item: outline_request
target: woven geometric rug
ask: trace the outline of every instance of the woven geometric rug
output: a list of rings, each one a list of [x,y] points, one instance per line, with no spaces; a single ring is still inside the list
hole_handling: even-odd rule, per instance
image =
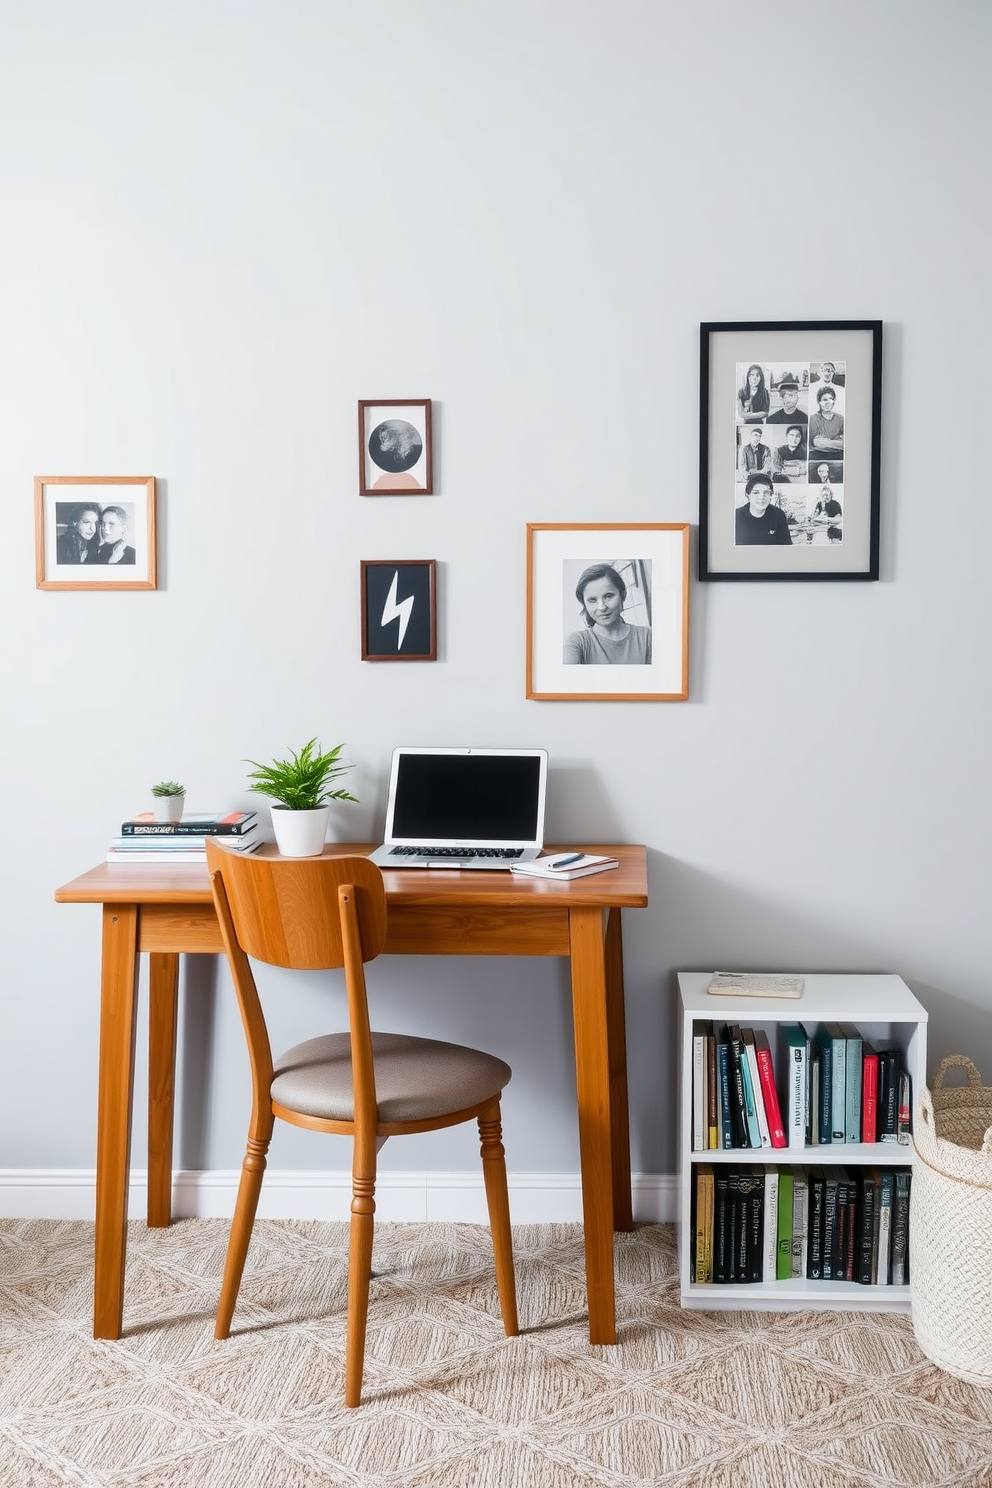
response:
[[[690,1313],[679,1308],[674,1231],[668,1226],[645,1226],[616,1240],[618,1344],[588,1344],[581,1230],[573,1224],[514,1227],[521,1335],[506,1340],[499,1319],[488,1230],[471,1225],[385,1223],[377,1227],[362,1407],[349,1411],[342,1404],[346,1226],[317,1222],[257,1221],[231,1339],[215,1343],[211,1330],[228,1229],[224,1220],[186,1220],[162,1231],[130,1225],[124,1337],[118,1343],[91,1339],[93,1225],[84,1222],[0,1221],[0,1483],[5,1488],[529,1488],[987,1488],[992,1484],[992,1393],[946,1376],[919,1354],[908,1318],[879,1314]]]

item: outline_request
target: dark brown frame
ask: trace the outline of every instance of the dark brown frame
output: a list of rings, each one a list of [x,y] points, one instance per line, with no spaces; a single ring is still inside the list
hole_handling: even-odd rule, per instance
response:
[[[361,657],[363,661],[433,661],[437,659],[436,560],[362,560],[360,565],[361,609]],[[419,570],[420,596],[426,600],[428,608],[429,642],[427,650],[373,650],[369,635],[370,626],[369,579],[373,570]],[[401,606],[407,596],[397,602]]]
[[[359,493],[365,496],[397,495],[408,496],[433,494],[432,409],[430,399],[372,399],[358,401]],[[415,488],[403,484],[398,476],[395,484],[382,484],[383,476],[373,483],[369,484],[367,444],[371,431],[366,409],[385,409],[417,411],[417,419],[410,419],[422,433],[423,446],[424,478]]]

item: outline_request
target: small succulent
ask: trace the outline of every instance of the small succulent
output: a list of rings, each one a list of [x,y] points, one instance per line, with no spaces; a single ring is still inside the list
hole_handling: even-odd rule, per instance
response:
[[[358,801],[356,797],[342,789],[330,790],[328,786],[332,780],[353,767],[339,762],[340,752],[344,746],[340,744],[328,752],[322,752],[316,738],[311,738],[298,753],[291,753],[289,760],[275,760],[265,765],[250,759],[243,761],[256,767],[249,775],[249,790],[265,795],[284,808],[292,810],[311,810],[334,800]]]
[[[181,796],[185,794],[185,786],[175,781],[163,781],[151,786],[151,795],[156,798],[161,798]]]

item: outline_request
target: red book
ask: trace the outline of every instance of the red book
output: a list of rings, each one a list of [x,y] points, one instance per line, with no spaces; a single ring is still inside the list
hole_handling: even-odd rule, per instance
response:
[[[866,1040],[863,1044],[862,1101],[861,1141],[865,1143],[875,1143],[877,1138],[878,1066],[878,1055]]]
[[[755,1028],[754,1035],[755,1053],[772,1148],[785,1148],[787,1144],[775,1082],[774,1069],[768,1036],[764,1031]]]

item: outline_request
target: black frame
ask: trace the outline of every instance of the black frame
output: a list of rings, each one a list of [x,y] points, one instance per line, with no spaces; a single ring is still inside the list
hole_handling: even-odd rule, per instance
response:
[[[436,560],[362,560],[361,565],[361,657],[363,661],[433,661],[437,658],[436,598]],[[414,602],[403,625],[403,606],[410,597]],[[397,586],[391,602],[389,596],[394,582]],[[382,620],[387,610],[392,610],[387,621]],[[404,632],[400,642],[401,624]]]
[[[700,326],[700,413],[698,578],[702,581],[797,581],[878,580],[879,574],[881,381],[882,377],[882,322],[877,320],[833,321],[706,322]],[[808,370],[833,356],[854,364],[856,398],[850,400],[850,372],[845,387],[845,407],[855,406],[857,437],[849,449],[845,426],[843,541],[831,546],[750,546],[731,540],[728,478],[737,481],[737,469],[729,474],[730,441],[738,436],[729,432],[728,372],[738,364],[759,361],[805,365]]]

